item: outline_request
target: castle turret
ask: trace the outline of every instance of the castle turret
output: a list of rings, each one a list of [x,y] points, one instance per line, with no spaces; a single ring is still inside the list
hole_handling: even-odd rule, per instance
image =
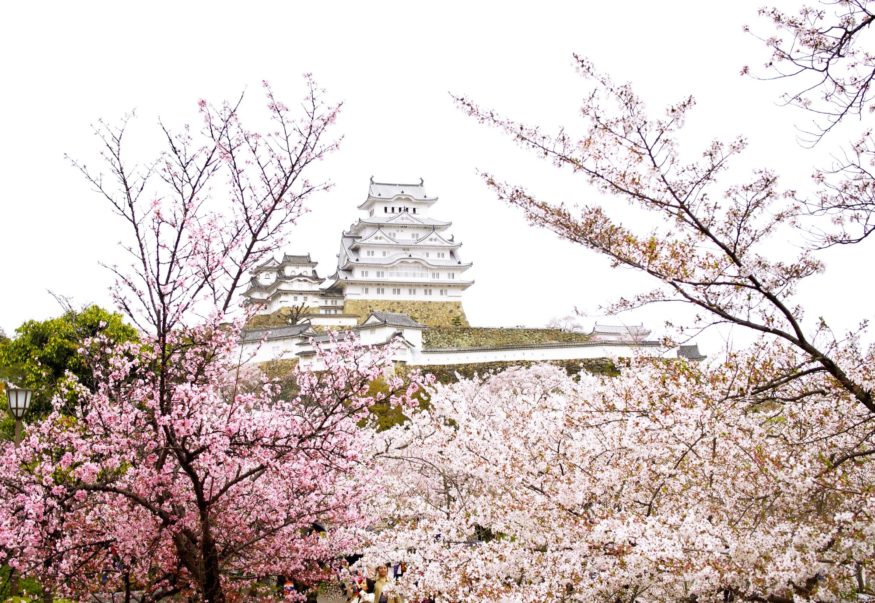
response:
[[[249,287],[243,294],[249,303],[258,306],[258,313],[265,314],[274,312],[282,308],[297,307],[305,308],[314,313],[340,313],[343,301],[337,296],[326,296],[322,290],[323,278],[319,277],[316,271],[316,263],[311,260],[310,255],[295,255],[285,254],[281,261],[271,258],[253,270]]]

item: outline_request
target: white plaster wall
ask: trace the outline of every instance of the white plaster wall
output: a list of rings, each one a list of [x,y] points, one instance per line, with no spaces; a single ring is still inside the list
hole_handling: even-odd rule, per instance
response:
[[[400,346],[394,360],[414,365],[436,365],[475,364],[492,362],[537,361],[630,357],[676,357],[677,348],[668,348],[660,346],[614,345],[589,345],[558,347],[523,347],[495,350],[465,350],[461,351],[439,350],[422,351],[422,330],[413,328],[402,328],[402,334],[412,347]],[[243,344],[242,362],[259,363],[274,359],[294,358],[297,352],[313,350],[308,342],[300,337]],[[380,326],[358,330],[358,334],[362,343],[366,345],[384,344],[400,328],[388,326]],[[300,358],[302,366],[319,367],[318,363],[312,355]]]
[[[454,282],[448,283],[444,281],[428,281],[424,280],[418,283],[401,285],[387,281],[381,282],[377,285],[370,284],[366,285],[353,281],[343,281],[345,297],[349,299],[369,299],[415,301],[458,301],[463,297],[464,287]],[[425,295],[423,291],[426,286],[432,289],[432,296]],[[392,294],[392,288],[401,288],[401,295]],[[407,290],[414,287],[418,292],[414,295],[410,295]],[[447,295],[443,296],[439,294],[440,289],[447,289]],[[377,287],[381,287],[385,290],[383,294],[377,294]],[[368,293],[364,292],[364,287],[368,287]]]
[[[306,296],[306,303],[304,300],[304,295],[297,293],[283,293],[273,298],[259,313],[272,313],[280,309],[287,307],[292,307],[297,306],[303,303],[310,307],[318,307],[321,302],[321,298],[317,294],[309,293]],[[298,298],[296,302],[294,299],[296,294]]]
[[[246,342],[242,344],[242,350],[241,359],[243,364],[252,363],[260,363],[278,359],[291,359],[296,357],[296,352],[300,349],[298,345],[302,340],[299,338],[290,338],[286,339],[282,339],[259,342]]]
[[[403,335],[414,347],[417,350],[421,349],[422,345],[422,330],[414,328],[407,328],[403,329]]]
[[[359,338],[362,343],[368,345],[372,345],[385,342],[398,330],[396,327],[382,326],[372,327],[364,328],[358,331]]]
[[[354,316],[348,316],[325,314],[308,315],[307,319],[313,326],[340,327],[354,327],[357,323],[357,318]]]
[[[467,350],[459,352],[446,350],[423,351],[420,347],[412,352],[410,363],[414,365],[434,365],[473,364],[502,361],[536,361],[647,356],[655,356],[676,357],[668,348],[658,347],[642,347],[629,345],[625,346],[576,346],[548,348],[517,348],[497,350]]]

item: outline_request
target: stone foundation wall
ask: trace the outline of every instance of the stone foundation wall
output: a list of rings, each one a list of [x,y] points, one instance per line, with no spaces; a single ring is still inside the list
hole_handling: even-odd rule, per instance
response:
[[[294,309],[289,307],[283,307],[270,314],[260,314],[252,316],[246,323],[246,328],[257,328],[280,327],[287,326],[293,323],[289,320],[294,317],[295,313]],[[318,308],[307,308],[302,311],[297,313],[299,321],[304,319],[311,315],[318,315]]]
[[[587,334],[563,331],[559,329],[541,328],[441,327],[428,329],[423,335],[423,347],[427,349],[470,348],[477,348],[511,346],[522,346],[534,344],[561,343],[578,343],[589,342],[591,338]]]
[[[354,314],[359,316],[359,325],[363,322],[371,312],[376,311],[400,313],[406,314],[415,320],[430,327],[467,327],[469,323],[464,312],[461,302],[442,302],[375,300],[346,300],[344,306],[343,314]]]
[[[477,375],[484,376],[491,373],[497,373],[514,367],[528,367],[538,363],[523,361],[504,362],[503,361],[485,363],[469,364],[409,366],[400,364],[396,366],[396,370],[402,377],[412,370],[417,370],[425,374],[433,374],[440,383],[447,384],[455,383],[461,378],[471,378]],[[619,369],[628,362],[622,359],[593,358],[589,359],[551,361],[544,363],[562,367],[571,377],[583,371],[598,375],[615,376],[619,375]]]

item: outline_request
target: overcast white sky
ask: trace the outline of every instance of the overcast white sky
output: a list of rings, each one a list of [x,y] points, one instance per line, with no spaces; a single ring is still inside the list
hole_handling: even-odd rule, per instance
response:
[[[478,168],[526,184],[550,199],[582,203],[594,198],[586,183],[526,155],[498,133],[478,125],[454,107],[448,92],[463,94],[516,118],[550,127],[574,124],[584,85],[572,69],[572,51],[588,56],[618,80],[630,80],[655,112],[686,94],[695,94],[699,105],[688,124],[691,143],[745,133],[750,140],[749,165],[770,165],[789,175],[787,185],[803,188],[813,165],[831,149],[803,150],[796,145],[794,126],[806,117],[776,106],[781,87],[739,77],[741,65],[763,63],[766,51],[741,29],[743,24],[767,28],[755,15],[761,0],[637,2],[325,2],[14,2],[0,8],[0,175],[0,277],[0,326],[10,335],[23,320],[57,315],[60,309],[47,291],[109,306],[110,273],[98,265],[119,258],[118,241],[128,233],[63,158],[65,152],[96,165],[96,143],[88,125],[101,117],[112,120],[135,108],[146,149],[149,131],[159,115],[172,125],[196,121],[196,99],[233,99],[246,88],[250,106],[263,106],[258,83],[265,78],[289,105],[303,94],[301,73],[312,72],[331,97],[345,102],[337,130],[346,137],[341,150],[322,165],[336,187],[315,202],[294,233],[288,252],[312,252],[322,274],[332,273],[341,230],[357,218],[370,175],[385,181],[413,181],[423,176],[429,193],[440,197],[433,214],[451,220],[476,283],[466,294],[465,308],[473,325],[540,325],[577,307],[596,320],[598,305],[648,286],[629,271],[611,269],[603,258],[526,226],[519,213],[500,204],[477,176]],[[840,326],[873,316],[868,277],[846,267],[862,265],[858,250],[830,259],[834,272],[803,292],[805,302]],[[601,322],[645,322],[658,333],[671,308]],[[855,275],[848,290],[842,280]]]

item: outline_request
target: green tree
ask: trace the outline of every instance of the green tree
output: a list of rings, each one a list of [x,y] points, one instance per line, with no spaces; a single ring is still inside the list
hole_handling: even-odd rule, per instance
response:
[[[91,305],[78,310],[68,307],[61,316],[43,321],[30,320],[18,327],[13,338],[0,338],[0,380],[10,381],[33,390],[33,396],[27,419],[34,420],[46,415],[51,409],[51,401],[55,395],[62,394],[70,375],[87,388],[93,388],[92,369],[81,352],[83,346],[89,338],[102,335],[114,342],[138,341],[137,330],[123,322],[121,314],[108,311],[96,305]],[[5,423],[0,423],[0,432],[5,433],[9,430],[9,418],[4,414]],[[5,393],[1,401],[5,407]]]

